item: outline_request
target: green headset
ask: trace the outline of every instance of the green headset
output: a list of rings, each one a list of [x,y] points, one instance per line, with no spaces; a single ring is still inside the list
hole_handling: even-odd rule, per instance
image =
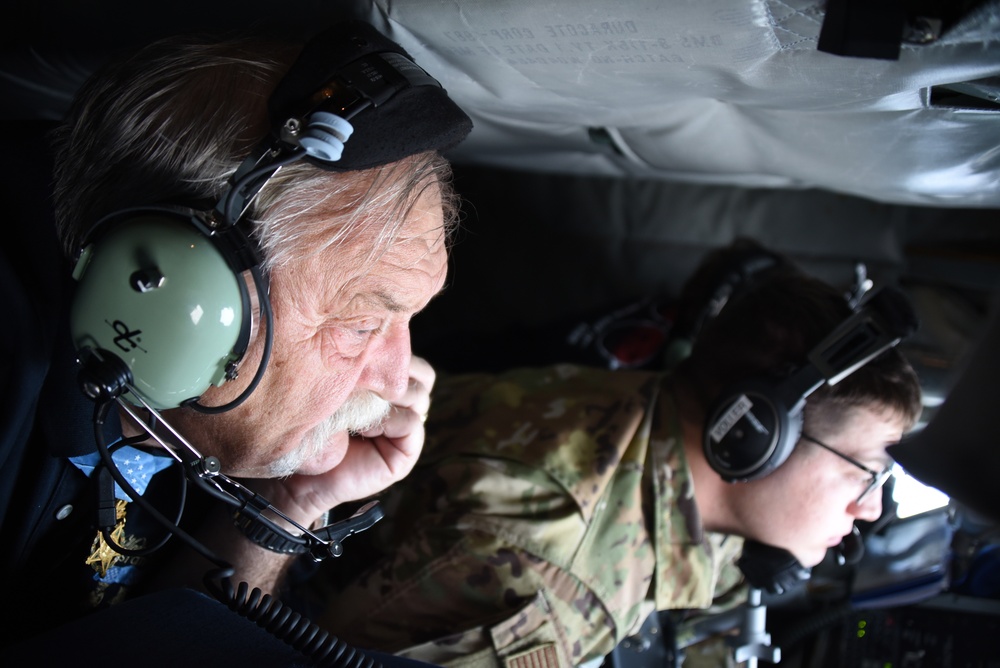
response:
[[[249,291],[241,273],[251,271],[263,305],[268,298],[257,258],[244,259],[234,247],[241,243],[248,251],[253,248],[236,226],[215,233],[207,227],[203,211],[163,208],[124,210],[100,221],[96,235],[86,241],[73,270],[77,285],[70,313],[71,335],[85,361],[80,381],[89,397],[104,393],[115,395],[129,384],[156,409],[174,408],[199,397],[209,387],[236,378],[238,365],[249,344],[252,325]]]
[[[302,160],[327,170],[362,169],[384,164],[421,151],[445,149],[461,141],[471,129],[470,119],[452,102],[437,81],[416,65],[404,50],[364,22],[341,23],[311,39],[269,99],[272,130],[241,165],[213,207],[158,205],[117,211],[99,220],[84,237],[73,270],[76,286],[70,316],[71,333],[81,365],[79,382],[84,393],[95,401],[137,395],[156,410],[186,405],[205,412],[228,410],[244,400],[260,381],[270,353],[272,330],[267,281],[246,214],[255,196],[280,167]],[[206,407],[196,401],[206,389],[235,379],[253,332],[250,292],[243,274],[251,275],[260,306],[265,353],[250,385],[236,399],[222,407]],[[356,130],[359,138],[346,145]]]

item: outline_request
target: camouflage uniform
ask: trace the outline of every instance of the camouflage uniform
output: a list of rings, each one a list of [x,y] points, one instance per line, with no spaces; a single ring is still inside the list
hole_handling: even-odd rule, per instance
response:
[[[475,375],[439,380],[427,426],[428,440],[416,471],[386,494],[387,519],[381,529],[387,556],[337,594],[324,623],[332,632],[351,643],[449,666],[572,666],[606,654],[654,609],[708,608],[717,593],[737,586],[739,577],[731,563],[742,541],[704,533],[697,513],[672,398],[663,388],[663,374],[558,366],[512,371],[499,376]]]

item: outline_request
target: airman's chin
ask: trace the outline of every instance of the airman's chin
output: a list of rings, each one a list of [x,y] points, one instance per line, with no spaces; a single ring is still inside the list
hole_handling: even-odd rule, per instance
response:
[[[815,567],[823,561],[827,552],[827,548],[815,548],[817,549],[801,550],[792,553],[802,566],[809,568]]]

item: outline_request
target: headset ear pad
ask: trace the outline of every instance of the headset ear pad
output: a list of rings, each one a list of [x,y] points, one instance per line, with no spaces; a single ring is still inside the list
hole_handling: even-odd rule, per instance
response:
[[[703,438],[703,449],[709,465],[728,482],[744,482],[763,477],[782,464],[792,452],[801,434],[803,417],[801,400],[792,406],[783,396],[782,384],[768,379],[751,379],[732,386],[722,393],[709,410]]]
[[[78,281],[71,312],[71,332],[77,349],[91,348],[113,353],[126,363],[131,372],[133,387],[156,409],[173,408],[198,397],[211,385],[221,385],[227,378],[227,368],[242,356],[249,336],[250,312],[248,291],[245,283],[212,240],[187,217],[162,211],[139,212],[124,220],[100,226],[102,234],[85,246],[73,274]]]

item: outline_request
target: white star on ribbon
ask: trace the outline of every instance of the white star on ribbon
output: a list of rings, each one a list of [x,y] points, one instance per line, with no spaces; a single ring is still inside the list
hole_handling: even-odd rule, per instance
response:
[[[157,473],[169,467],[174,461],[171,457],[164,455],[156,455],[139,450],[130,446],[125,446],[115,451],[112,455],[113,460],[135,490],[137,494],[143,495],[152,477]],[[89,455],[71,458],[72,462],[89,477],[100,462],[100,455],[96,452]],[[130,500],[130,496],[123,491],[116,482],[115,489],[116,498],[124,500]]]

